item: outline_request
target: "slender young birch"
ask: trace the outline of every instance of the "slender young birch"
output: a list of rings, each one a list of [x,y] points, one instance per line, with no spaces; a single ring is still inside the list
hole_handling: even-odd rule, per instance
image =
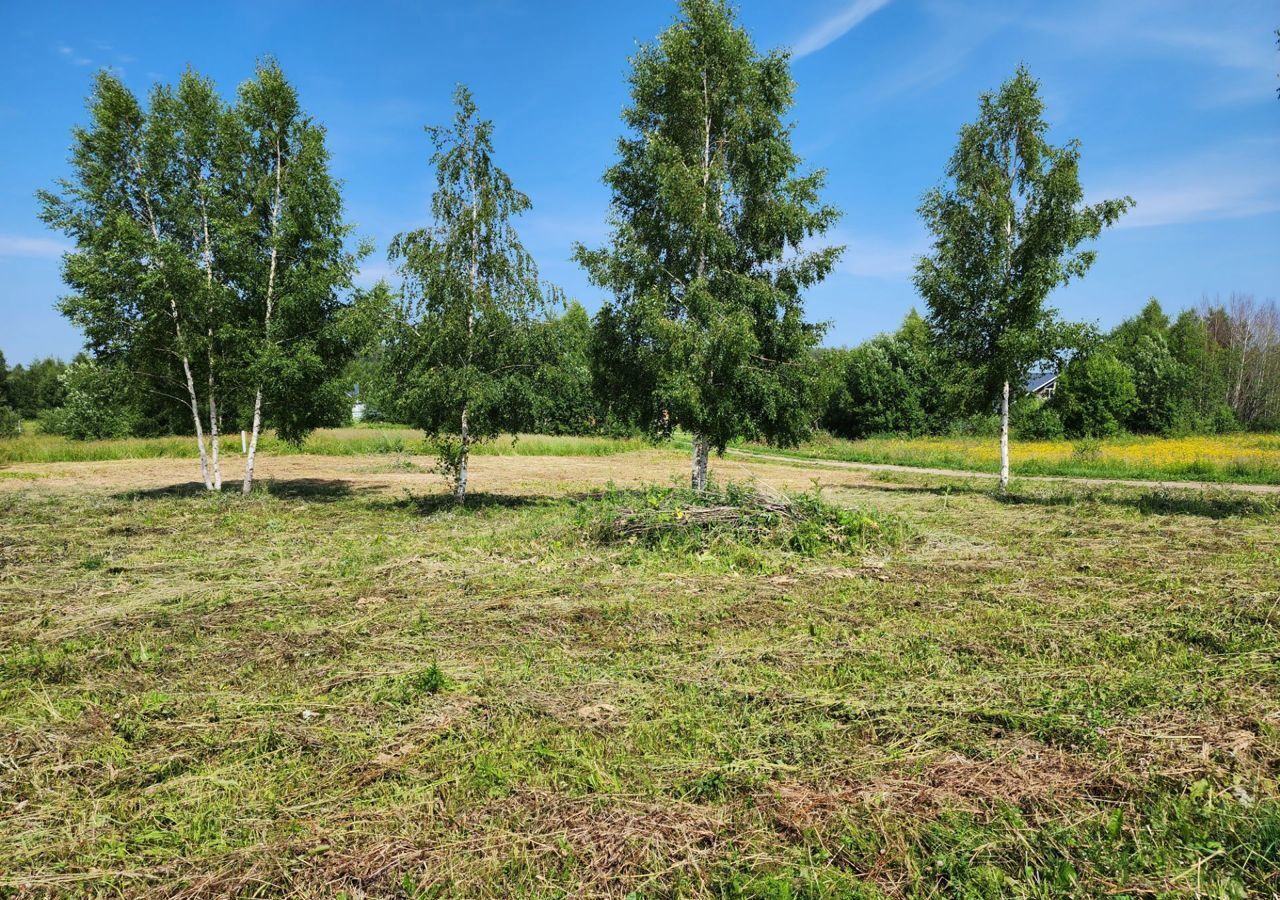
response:
[[[279,239],[280,219],[283,208],[283,157],[280,138],[277,134],[274,143],[274,186],[269,215],[269,231],[268,242],[270,258],[265,296],[265,308],[263,316],[262,331],[264,340],[270,342],[276,280],[279,258]],[[243,478],[243,493],[250,493],[252,486],[258,441],[261,432],[263,391],[262,374],[255,386],[251,430]]]
[[[695,489],[705,488],[709,454],[739,437],[763,438],[782,445],[805,436],[817,416],[817,374],[810,357],[824,329],[804,320],[802,293],[828,275],[843,248],[808,249],[834,223],[839,213],[819,199],[825,173],[802,174],[785,117],[792,104],[794,88],[785,51],[760,55],[724,0],[682,0],[679,19],[632,59],[631,104],[622,114],[629,133],[619,141],[619,160],[603,177],[612,192],[610,244],[594,251],[578,246],[575,254],[593,282],[615,295],[597,319],[601,360],[611,367],[626,360],[627,375],[615,378],[614,408],[628,407],[632,420],[665,432],[674,424],[692,433],[691,482]]]
[[[343,248],[351,227],[344,225],[339,187],[329,172],[324,130],[303,113],[296,92],[273,59],[259,64],[255,78],[242,85],[234,113],[240,134],[242,158],[243,227],[237,238],[237,294],[244,299],[241,354],[250,400],[250,432],[241,491],[252,491],[261,433],[268,418],[281,439],[299,442],[338,404],[340,367],[352,355],[340,321],[345,307],[339,293],[350,288],[358,256]]]
[[[513,395],[523,383],[528,333],[534,316],[559,299],[556,289],[539,282],[535,263],[520,242],[511,220],[531,208],[530,201],[493,162],[492,122],[481,119],[468,89],[459,85],[454,96],[457,111],[451,126],[426,128],[435,147],[431,161],[436,170],[436,186],[431,205],[433,221],[429,226],[395,236],[389,251],[404,280],[401,307],[385,351],[398,396],[392,405],[401,419],[425,430],[439,446],[441,470],[452,480],[454,500],[461,505],[467,496],[470,452],[476,443],[518,428],[529,417],[528,406]]]
[[[159,88],[152,98],[152,117],[169,121],[172,140],[168,148],[173,172],[174,195],[173,202],[179,230],[185,234],[190,257],[197,261],[204,277],[193,311],[203,318],[204,353],[211,489],[222,490],[220,390],[222,379],[218,349],[229,311],[227,278],[231,275],[218,258],[235,218],[234,199],[224,187],[224,180],[237,161],[234,152],[234,125],[230,111],[218,95],[212,82],[189,70],[182,75],[176,91]]]
[[[1134,202],[1128,197],[1084,205],[1078,170],[1080,150],[1076,140],[1055,148],[1046,141],[1047,124],[1037,82],[1022,68],[995,93],[981,96],[979,120],[964,127],[946,172],[950,183],[927,192],[919,211],[934,236],[932,252],[918,261],[914,283],[928,304],[930,323],[945,355],[982,373],[985,405],[998,400],[1001,420],[1001,493],[1007,490],[1009,475],[1008,436],[1010,386],[1020,389],[1034,364],[1057,360],[1071,331],[1045,302],[1053,289],[1085,274],[1095,259],[1095,251],[1077,249],[1116,221]]]

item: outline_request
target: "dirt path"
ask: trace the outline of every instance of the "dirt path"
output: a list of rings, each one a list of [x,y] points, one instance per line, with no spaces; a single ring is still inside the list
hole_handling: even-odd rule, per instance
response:
[[[599,489],[611,483],[624,487],[652,484],[685,483],[689,466],[684,455],[664,450],[647,450],[607,456],[474,456],[471,461],[471,491],[528,496],[559,496],[578,491]],[[394,458],[382,455],[328,456],[307,454],[259,457],[257,483],[264,488],[304,495],[437,493],[447,491],[446,481],[432,471],[434,460],[421,456]],[[0,489],[51,492],[78,490],[115,493],[202,493],[197,462],[194,457],[81,462],[25,463],[5,467]],[[786,467],[740,459],[714,459],[713,468],[723,480],[755,479],[781,491],[803,489],[817,476],[832,486],[888,488],[864,472],[800,464]],[[236,453],[223,459],[224,491],[239,492],[242,462]]]
[[[657,483],[683,483],[688,476],[685,456],[660,449],[600,457],[474,456],[474,491],[553,496],[615,483],[622,486]],[[447,489],[443,480],[432,472],[433,460],[423,457],[390,458],[378,455],[336,456],[309,455],[263,456],[259,470],[259,483],[301,493],[430,493]],[[90,462],[29,463],[6,466],[0,481],[0,491],[18,489],[52,491],[76,489],[116,492],[200,492],[196,459],[165,458]],[[995,474],[960,470],[792,457],[732,449],[726,457],[712,460],[713,473],[723,480],[752,479],[781,490],[804,489],[817,477],[830,486],[892,489],[895,485],[874,478],[875,472],[971,479],[995,479]],[[1280,493],[1280,485],[1106,479],[1063,476],[1029,476],[1018,480],[1100,487],[1128,487],[1198,491],[1225,490],[1271,495]],[[240,461],[237,455],[225,458],[223,466],[226,490],[239,491]]]
[[[879,463],[871,463],[784,456],[730,448],[728,453],[735,456],[772,462],[778,462],[806,468],[831,468],[862,471],[878,471],[960,478],[998,479],[997,473]],[[1018,476],[1013,476],[1017,481],[1056,482],[1088,486],[1112,487],[1116,486],[1199,491],[1212,490],[1229,490],[1263,494],[1280,494],[1280,485],[1190,481],[1162,481],[1131,479],[1114,479],[1073,476]]]

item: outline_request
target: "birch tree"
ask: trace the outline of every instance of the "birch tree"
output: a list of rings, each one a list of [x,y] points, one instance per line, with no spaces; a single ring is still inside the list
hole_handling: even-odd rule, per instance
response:
[[[824,329],[803,319],[802,292],[828,275],[842,248],[812,249],[812,243],[836,221],[837,211],[819,200],[825,173],[802,174],[785,117],[792,104],[794,87],[785,50],[760,55],[724,0],[682,0],[679,19],[632,59],[631,102],[622,115],[628,132],[618,143],[619,160],[603,176],[611,191],[612,240],[601,250],[575,249],[592,282],[612,292],[615,300],[597,317],[610,358],[631,361],[627,379],[644,390],[628,389],[621,397],[659,430],[675,425],[692,433],[691,482],[695,490],[705,488],[709,453],[742,436],[786,444],[802,438],[816,417],[817,373],[809,358]]]
[[[236,341],[240,367],[247,375],[246,399],[250,434],[242,484],[244,494],[252,490],[259,441],[268,411],[279,438],[298,443],[322,420],[340,386],[341,369],[351,354],[341,327],[342,292],[350,289],[358,255],[347,251],[344,243],[351,230],[344,222],[339,186],[329,172],[324,129],[302,112],[297,93],[274,60],[259,64],[255,77],[241,86],[235,110],[241,164],[236,191],[243,213],[234,251],[239,304]]]
[[[423,228],[396,235],[389,252],[403,279],[402,304],[386,353],[398,395],[395,407],[402,419],[424,430],[438,442],[442,470],[452,479],[455,502],[466,502],[470,450],[478,442],[518,428],[528,414],[518,389],[527,379],[514,377],[527,367],[527,334],[533,318],[559,299],[554,288],[539,283],[537,267],[520,242],[511,220],[531,208],[531,202],[493,162],[492,122],[480,118],[469,90],[460,85],[455,92],[456,113],[452,125],[426,128],[435,148],[431,161],[436,171],[436,188],[431,201],[432,223]]]
[[[73,239],[75,247],[63,260],[63,277],[72,290],[59,307],[85,334],[90,353],[113,371],[126,372],[149,398],[182,405],[193,432],[205,488],[213,492],[222,486],[221,434],[228,418],[239,427],[251,415],[254,443],[245,467],[244,490],[249,491],[265,407],[282,438],[298,441],[330,408],[350,347],[342,329],[343,290],[349,287],[356,257],[343,248],[349,229],[342,222],[338,187],[328,172],[323,129],[301,114],[295,94],[274,62],[266,62],[243,88],[234,109],[221,100],[213,83],[188,70],[175,87],[156,85],[146,107],[111,73],[98,74],[89,101],[90,124],[73,130],[71,177],[39,195],[44,220]]]
[[[1128,197],[1085,205],[1079,178],[1080,146],[1074,139],[1056,148],[1045,139],[1048,129],[1038,84],[1023,66],[995,93],[981,95],[978,121],[964,126],[946,171],[948,183],[927,192],[919,211],[933,235],[932,252],[919,260],[914,281],[929,307],[929,320],[947,357],[980,373],[986,401],[999,399],[1001,426],[1000,491],[1006,491],[1009,477],[1009,397],[1011,384],[1021,387],[1034,364],[1054,358],[1071,343],[1070,330],[1045,301],[1054,289],[1084,275],[1095,260],[1095,251],[1079,248],[1117,220],[1134,202]]]
[[[119,363],[146,382],[146,389],[182,403],[189,411],[204,484],[207,490],[217,490],[216,464],[211,465],[196,374],[205,347],[207,280],[202,285],[200,259],[192,253],[201,241],[194,235],[187,200],[196,189],[186,181],[185,153],[202,153],[185,136],[192,131],[211,135],[218,130],[219,105],[206,103],[207,84],[188,72],[176,95],[163,85],[153,89],[149,112],[116,76],[104,71],[97,76],[89,100],[90,125],[74,129],[71,160],[72,177],[59,182],[57,191],[39,191],[43,221],[73,238],[76,248],[63,258],[63,279],[75,292],[59,301],[62,312],[84,330],[89,347],[96,357]]]

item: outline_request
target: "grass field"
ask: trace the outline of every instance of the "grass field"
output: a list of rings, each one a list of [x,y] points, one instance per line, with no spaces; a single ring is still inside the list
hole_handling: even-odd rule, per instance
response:
[[[1005,501],[957,480],[715,461],[719,479],[757,479],[772,490],[812,489],[881,523],[904,522],[906,539],[807,554],[730,537],[686,550],[594,541],[586,524],[609,502],[592,494],[614,479],[620,489],[682,477],[686,462],[673,454],[651,451],[606,457],[483,457],[474,462],[475,507],[455,512],[433,476],[389,469],[380,456],[265,458],[262,489],[250,498],[192,493],[189,459],[103,463],[0,484],[0,895],[535,897],[1272,897],[1280,886],[1280,511],[1272,497],[1125,490],[1021,489]]]
[[[17,438],[0,439],[0,464],[52,462],[77,462],[131,459],[196,458],[197,452],[194,437],[129,438],[91,441],[75,441],[56,435],[42,434],[34,423],[28,423],[25,432]],[[422,431],[400,426],[363,425],[354,427],[323,429],[313,432],[300,447],[278,440],[270,430],[260,438],[259,452],[265,455],[305,454],[335,456],[399,453],[432,454]],[[648,445],[644,440],[598,437],[528,435],[508,436],[477,445],[473,452],[482,455],[574,456],[579,455],[603,455],[640,449]],[[240,433],[223,436],[223,455],[238,458],[240,451]]]
[[[1149,480],[1176,480],[1239,483],[1280,484],[1280,435],[1243,434],[1174,438],[1128,436],[1103,440],[1010,442],[1011,467],[1015,476],[1069,476]],[[999,470],[999,442],[997,438],[875,438],[853,441],[823,436],[785,453],[792,456],[991,472]],[[749,449],[778,453],[767,447],[747,445]]]

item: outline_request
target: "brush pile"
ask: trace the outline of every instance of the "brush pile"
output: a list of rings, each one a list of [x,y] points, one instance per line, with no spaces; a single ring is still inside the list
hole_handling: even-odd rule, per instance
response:
[[[593,540],[606,544],[627,543],[652,548],[701,551],[720,545],[771,547],[811,556],[825,551],[862,552],[876,546],[894,546],[907,535],[903,522],[873,511],[843,507],[826,502],[818,493],[777,494],[749,485],[731,483],[724,486],[711,485],[705,491],[653,487],[638,491],[609,490],[584,506],[588,520],[584,523]]]

